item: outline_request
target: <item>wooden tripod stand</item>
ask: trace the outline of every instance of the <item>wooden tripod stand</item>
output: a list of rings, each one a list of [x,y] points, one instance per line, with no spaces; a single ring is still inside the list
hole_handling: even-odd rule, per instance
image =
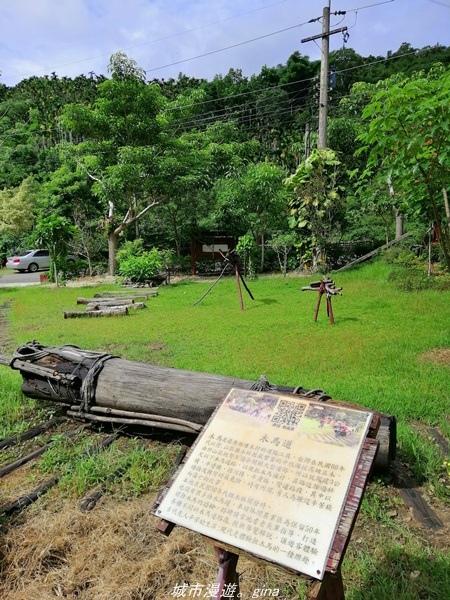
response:
[[[234,269],[238,290],[241,311],[244,310],[243,298],[240,284],[241,282],[252,300],[255,300],[243,277],[240,267],[239,259],[233,250],[226,256],[222,251],[218,250],[223,259],[225,264],[219,276],[216,280],[199,300],[198,300],[191,306],[194,306],[202,301],[206,296],[220,280],[229,266],[230,266]]]
[[[302,291],[315,291],[319,293],[316,309],[315,311],[314,322],[317,322],[318,314],[322,297],[326,293],[327,305],[327,315],[330,319],[331,324],[334,324],[334,317],[332,308],[331,297],[334,295],[342,295],[341,293],[342,287],[336,288],[333,280],[326,278],[319,281],[313,282],[308,286],[302,287]]]

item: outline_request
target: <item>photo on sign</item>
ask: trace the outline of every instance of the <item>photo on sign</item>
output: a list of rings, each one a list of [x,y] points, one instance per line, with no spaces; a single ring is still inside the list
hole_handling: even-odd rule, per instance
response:
[[[301,421],[298,430],[299,434],[313,440],[323,443],[344,446],[355,446],[359,444],[361,439],[361,434],[365,428],[366,424],[366,414],[360,412],[319,405],[310,405]]]
[[[182,466],[155,509],[156,516],[196,531],[208,537],[274,563],[322,580],[331,547],[371,418],[373,414],[274,393],[232,389],[203,430]]]
[[[270,420],[274,407],[277,405],[278,397],[273,395],[264,394],[259,397],[255,397],[253,393],[249,391],[248,393],[230,393],[226,401],[226,406],[231,409],[245,414],[258,420],[264,423]]]

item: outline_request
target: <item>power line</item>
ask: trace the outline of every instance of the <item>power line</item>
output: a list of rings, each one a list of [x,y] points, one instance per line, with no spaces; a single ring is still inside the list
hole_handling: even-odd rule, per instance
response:
[[[345,12],[357,12],[361,10],[378,6],[385,4],[394,2],[396,0],[384,0],[384,1],[373,4],[368,5],[360,7],[353,9],[346,10]],[[434,0],[430,0],[432,1]]]
[[[203,101],[189,105],[189,107],[207,104],[214,102],[220,102],[228,99],[232,99],[239,96],[245,96],[282,88],[300,83],[312,83],[317,78],[314,76],[312,77],[288,83],[252,91],[234,95],[223,96],[219,98]],[[383,58],[366,63],[339,70],[338,75],[358,69],[362,69],[376,64],[383,63],[396,59],[416,54],[416,50],[397,55],[393,55],[389,57]],[[183,127],[198,122],[207,121],[215,118],[211,114],[210,110],[193,116],[189,120],[182,123]],[[219,109],[221,111],[232,110],[236,111],[240,108],[249,108],[245,103],[230,107]],[[345,98],[354,96],[354,94],[347,94],[349,95],[334,96],[332,100],[339,100]],[[296,95],[305,92],[310,94],[310,90],[299,90]],[[231,117],[227,120],[231,121],[236,120],[236,117]],[[259,100],[257,98],[250,103],[255,103]]]
[[[147,73],[166,68],[201,58],[215,54],[225,51],[264,39],[308,24],[308,22],[305,22],[292,26],[273,32],[247,40],[219,49],[208,52],[203,54],[173,62],[171,63],[150,69],[146,69]]]
[[[236,98],[255,94],[269,90],[273,90],[295,85],[301,83],[305,83],[314,80],[315,76],[307,78],[273,86],[261,88],[258,88],[254,90],[250,90],[246,92],[241,92],[234,94],[229,94],[229,95],[202,101],[194,102],[188,105],[189,108],[202,105],[211,103],[216,102],[227,99],[232,99]],[[168,109],[170,111],[179,110],[177,107]]]
[[[290,86],[314,81],[315,76],[269,87],[260,88],[253,90],[231,94],[217,98],[194,102],[183,108],[189,108],[199,106],[230,99],[251,95],[270,90],[281,89]],[[390,57],[382,58],[369,62],[339,70],[338,74],[340,74],[357,69],[367,67],[375,64],[384,62],[411,55],[416,53],[416,49],[399,55],[391,55]],[[180,110],[177,107],[168,109],[170,111]]]
[[[292,0],[279,0],[279,1],[257,8],[247,11],[209,23],[191,28],[145,42],[128,46],[124,48],[125,51],[167,40],[189,33],[201,30],[216,25],[240,18],[256,12],[258,12]],[[64,63],[36,71],[27,75],[32,76],[36,73],[40,73],[48,71],[51,68],[55,69],[80,63],[95,60],[106,56],[110,56],[112,52],[102,54]],[[23,77],[28,77],[26,75],[22,73]]]
[[[266,88],[260,88],[256,90],[241,93],[233,95],[223,96],[219,98],[193,103],[183,108],[185,108],[212,103],[247,95],[279,89],[300,83],[313,82],[316,76],[299,80]],[[388,57],[357,65],[339,70],[338,74],[368,67],[373,65],[416,54],[416,49],[399,55],[392,55]],[[194,124],[204,117],[206,121],[211,112],[205,112],[194,116],[189,120],[183,123],[184,126]],[[47,133],[61,131],[61,127],[54,127],[42,132],[43,131],[36,132],[40,135],[44,135]],[[335,96],[333,100],[339,100],[350,97],[355,96],[355,94],[346,94],[348,95]],[[25,132],[19,132],[15,133],[11,133],[9,137],[18,137],[28,134]],[[247,106],[244,104],[239,104],[231,109],[235,110]],[[304,92],[309,93],[309,90],[299,90],[296,94]],[[228,121],[237,120],[234,118],[229,118]],[[309,105],[304,108],[309,108],[313,105]],[[258,98],[251,102],[257,102]],[[290,107],[288,110],[291,111]]]
[[[178,65],[187,62],[222,52],[263,39],[309,24],[317,19],[311,19],[308,21],[289,27],[267,34],[222,48],[188,58],[177,61],[149,69],[146,69],[147,74],[148,73]],[[394,2],[396,0],[384,0],[384,1],[364,6],[346,11],[338,11],[332,14],[344,14],[347,12],[354,12],[381,5]]]

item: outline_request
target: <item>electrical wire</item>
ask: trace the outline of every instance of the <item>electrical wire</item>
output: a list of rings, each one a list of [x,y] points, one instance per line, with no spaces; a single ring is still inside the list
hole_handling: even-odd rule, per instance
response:
[[[191,57],[149,69],[145,69],[147,73],[177,65],[194,60],[205,57],[232,49],[270,37],[291,30],[301,27],[309,23],[305,22],[296,25],[285,28],[254,38],[233,44],[229,46]]]
[[[313,83],[317,77],[312,77],[301,80],[267,88],[262,88],[248,92],[244,92],[240,94],[224,96],[219,98],[193,103],[188,107],[198,106],[221,101],[238,97],[239,96],[246,96],[259,93],[283,88],[301,83]],[[338,75],[348,72],[377,64],[411,55],[416,53],[416,50],[389,57],[372,61],[368,63],[353,66],[338,71]],[[207,112],[201,113],[193,117],[193,121],[195,121],[196,117],[200,117],[210,114],[208,110]],[[243,104],[232,108],[236,108],[239,106],[246,106]]]
[[[245,92],[240,92],[236,94],[230,94],[226,96],[222,96],[219,98],[195,102],[188,105],[189,108],[206,104],[216,102],[222,100],[241,97],[267,91],[268,90],[273,90],[308,82],[314,81],[316,76],[311,77],[286,83],[287,84],[281,84],[274,86],[256,89]],[[176,108],[169,108],[168,111],[179,110]]]
[[[292,0],[279,0],[279,1],[235,15],[209,23],[191,28],[165,36],[151,40],[147,42],[143,42],[129,46],[124,48],[125,51],[144,46],[171,39],[185,34],[190,33],[233,20],[269,8],[282,4]],[[111,55],[111,52],[101,54],[60,64],[52,67],[54,70],[63,67],[99,59]],[[48,71],[50,67],[39,70],[27,75],[21,73],[24,77],[36,75],[34,74]]]
[[[316,76],[267,88],[260,88],[260,89],[233,95],[223,96],[219,98],[193,103],[183,108],[188,108],[196,106],[208,104],[214,102],[219,102],[240,96],[244,96],[265,92],[290,86],[300,83],[308,83],[312,84],[315,80]],[[368,63],[357,65],[340,70],[338,74],[368,67],[373,65],[416,54],[416,50],[372,61]],[[214,115],[211,116],[211,111],[193,115],[190,120],[182,123],[184,127],[190,124],[194,125],[195,123],[202,122],[202,118],[205,122],[209,119],[213,122]],[[335,96],[333,100],[341,100],[341,99],[355,96],[355,94],[346,94],[348,95]],[[60,127],[49,128],[45,133],[56,132],[62,132]],[[311,89],[306,90],[300,90],[295,94],[299,94],[304,91],[306,96],[311,95]],[[222,121],[216,118],[216,121],[225,122],[231,122],[236,120],[235,116]],[[235,110],[247,106],[245,104],[239,104],[231,109]],[[313,103],[302,108],[301,110],[313,107]],[[17,136],[27,135],[24,132],[17,132]],[[14,133],[10,133],[10,137],[15,137]],[[230,107],[219,110],[230,110]],[[30,161],[29,164],[34,164],[35,161]],[[257,103],[258,99],[251,101]],[[22,164],[28,164],[25,160]]]
[[[363,10],[365,9],[374,7],[394,2],[396,0],[384,0],[384,1],[373,4],[367,5],[353,9],[349,9],[344,12],[358,12],[359,10]],[[434,0],[430,0],[432,1]]]
[[[170,63],[144,70],[148,73],[167,68],[209,56],[251,43],[294,29],[311,23],[317,19],[313,19],[287,28],[286,28],[267,34],[241,42],[219,49]],[[368,5],[347,11],[342,11],[343,13],[348,12],[357,12],[360,10],[394,2],[396,0],[383,0],[385,1],[369,5]],[[320,20],[319,16],[318,20]],[[338,23],[342,22],[342,20]]]

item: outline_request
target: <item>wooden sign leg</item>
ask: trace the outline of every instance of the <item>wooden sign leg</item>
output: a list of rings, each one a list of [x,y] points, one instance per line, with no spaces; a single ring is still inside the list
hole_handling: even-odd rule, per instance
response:
[[[314,581],[309,587],[307,600],[345,600],[345,596],[341,571],[339,570],[336,574],[332,574],[327,571],[322,581]]]
[[[220,600],[225,589],[226,592],[226,598],[240,598],[239,587],[239,576],[236,570],[236,568],[239,556],[236,554],[214,546],[214,549],[219,562],[219,570],[216,582],[215,593],[213,600]]]
[[[314,322],[317,322],[317,319],[320,305],[322,296],[322,292],[319,291],[318,301],[317,304],[314,318]]]
[[[240,305],[240,310],[243,311],[244,309],[242,293],[240,283],[240,275],[238,266],[235,266],[235,272],[238,290]]]
[[[331,299],[327,297],[327,312],[330,319],[331,324],[334,324],[334,315],[333,315]]]

